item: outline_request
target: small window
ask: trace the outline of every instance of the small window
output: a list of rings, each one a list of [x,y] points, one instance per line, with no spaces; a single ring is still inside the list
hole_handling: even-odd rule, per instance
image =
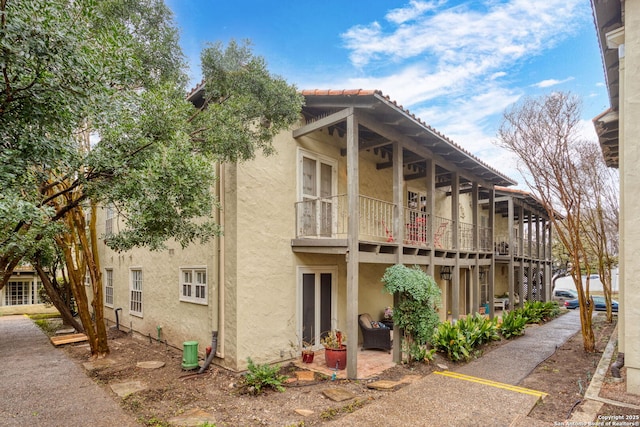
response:
[[[111,206],[107,206],[106,211],[105,233],[108,236],[112,234],[113,234],[113,223],[115,214],[114,213],[114,208]]]
[[[106,269],[105,272],[105,305],[109,307],[113,307],[114,302],[113,295],[113,269]]]
[[[130,294],[130,313],[134,315],[142,317],[143,311],[143,293],[142,270],[132,269],[131,271]]]
[[[180,301],[202,304],[207,304],[207,276],[206,269],[202,268],[182,268],[180,271]]]

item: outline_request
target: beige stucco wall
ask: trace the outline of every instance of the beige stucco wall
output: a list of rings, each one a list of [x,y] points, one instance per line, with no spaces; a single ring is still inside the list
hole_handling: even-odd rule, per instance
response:
[[[101,244],[100,259],[104,282],[106,269],[113,269],[114,302],[112,307],[105,306],[105,317],[111,327],[116,323],[115,309],[120,308],[119,319],[123,331],[131,328],[136,332],[145,336],[158,337],[158,327],[161,327],[160,340],[167,340],[170,345],[181,349],[184,341],[198,340],[201,355],[211,340],[211,331],[217,328],[217,296],[216,239],[212,239],[209,243],[203,245],[195,244],[183,249],[173,241],[167,242],[167,249],[154,252],[140,248],[118,254]],[[180,267],[205,267],[207,274],[208,296],[206,305],[180,301]],[[143,313],[141,317],[130,312],[130,285],[131,269],[141,269],[143,280]],[[100,212],[98,224],[98,235],[104,233],[104,212]]]

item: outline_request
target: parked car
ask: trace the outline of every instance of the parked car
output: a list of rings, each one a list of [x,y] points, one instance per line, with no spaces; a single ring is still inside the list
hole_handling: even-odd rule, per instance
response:
[[[595,304],[595,311],[606,311],[606,306],[604,297],[598,296],[592,296]],[[574,309],[579,307],[579,303],[577,297],[576,299],[568,300],[564,301],[564,306],[569,309]],[[612,312],[618,312],[618,302],[612,299]]]
[[[577,291],[573,290],[565,289],[555,289],[553,295],[553,300],[558,302],[562,306],[566,300],[568,300],[577,299],[578,297]]]

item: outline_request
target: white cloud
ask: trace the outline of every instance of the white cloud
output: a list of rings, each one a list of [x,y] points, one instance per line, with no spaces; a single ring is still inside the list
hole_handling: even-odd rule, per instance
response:
[[[533,86],[540,88],[546,88],[554,86],[570,81],[574,79],[573,77],[569,77],[563,80],[551,79],[544,80],[534,84]]]
[[[446,0],[434,1],[421,1],[411,0],[408,6],[401,8],[394,9],[388,12],[385,18],[392,23],[401,24],[414,19],[423,14],[424,12],[433,10],[438,8],[438,7],[446,2]]]
[[[578,6],[583,5],[580,0],[532,2],[520,0],[514,0],[506,3],[489,2],[486,11],[471,9],[465,5],[444,9],[438,4],[433,8],[427,7],[420,9],[416,6],[423,3],[413,2],[402,14],[396,9],[386,16],[391,25],[388,31],[378,22],[353,27],[345,32],[342,36],[347,48],[351,51],[351,62],[360,67],[381,59],[399,60],[423,55],[440,63],[458,62],[490,56],[496,66],[513,61],[524,55],[533,55],[553,45],[576,26],[581,14],[586,15]],[[443,53],[454,50],[456,54],[455,58],[442,58]],[[412,22],[406,21],[409,16]]]

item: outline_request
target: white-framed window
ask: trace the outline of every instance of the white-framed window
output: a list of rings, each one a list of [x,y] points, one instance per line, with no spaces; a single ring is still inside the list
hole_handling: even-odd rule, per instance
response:
[[[87,265],[85,272],[84,281],[84,285],[86,286],[90,286],[91,284],[91,278],[89,270],[89,268]]]
[[[115,214],[115,209],[110,205],[106,207],[106,214],[105,229],[105,233],[107,236],[113,234],[113,225]]]
[[[185,267],[180,269],[180,301],[202,304],[206,305],[208,303],[207,298],[207,272],[205,267]]]
[[[141,269],[131,269],[130,272],[131,276],[130,283],[130,314],[142,317],[143,313],[143,277]]]
[[[113,292],[114,291],[113,286],[113,269],[105,269],[105,276],[104,283],[105,287],[104,292],[104,299],[105,305],[112,308],[114,303]]]
[[[23,305],[29,305],[29,290],[30,284],[29,282],[15,281],[10,281],[5,287],[5,298],[4,305],[8,306]]]

